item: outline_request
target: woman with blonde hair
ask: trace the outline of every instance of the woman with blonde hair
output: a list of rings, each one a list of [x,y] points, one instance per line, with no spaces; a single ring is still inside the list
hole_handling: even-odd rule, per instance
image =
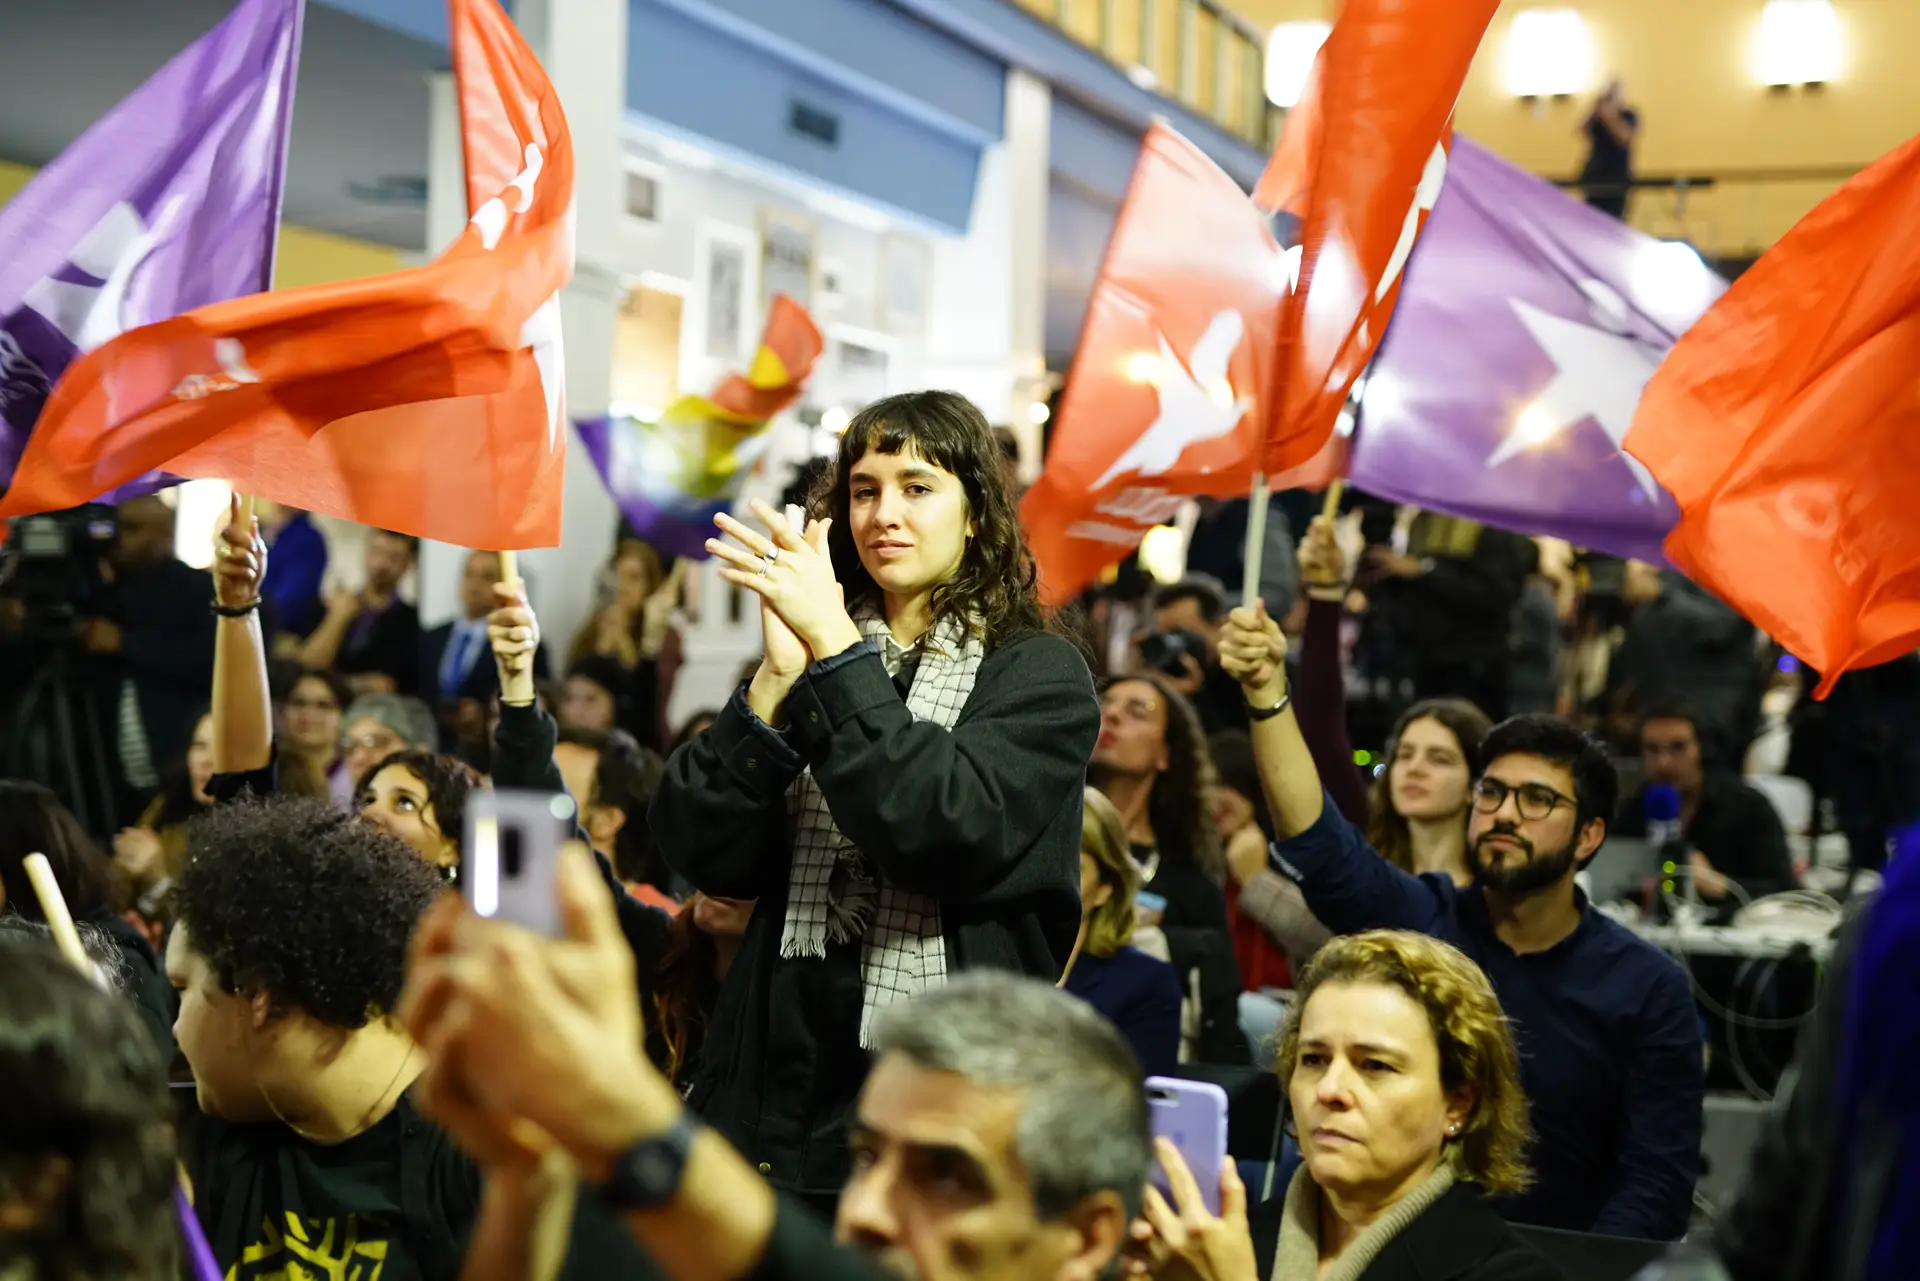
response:
[[[1097,788],[1086,787],[1080,858],[1081,920],[1074,956],[1060,986],[1094,1006],[1120,1030],[1132,1046],[1146,1076],[1169,1073],[1178,1064],[1182,986],[1174,966],[1131,945],[1137,922],[1135,899],[1141,887],[1141,870],[1132,857],[1123,820],[1114,805]]]
[[[1276,1065],[1303,1159],[1284,1197],[1248,1214],[1244,1189],[1229,1162],[1221,1173],[1221,1215],[1208,1213],[1192,1175],[1169,1144],[1158,1147],[1178,1209],[1149,1189],[1134,1275],[1234,1281],[1564,1281],[1559,1270],[1524,1244],[1483,1199],[1517,1194],[1531,1182],[1525,1154],[1532,1136],[1512,1033],[1488,979],[1463,952],[1428,936],[1399,931],[1372,931],[1334,939],[1317,953],[1300,983],[1295,1015],[1283,1036]]]

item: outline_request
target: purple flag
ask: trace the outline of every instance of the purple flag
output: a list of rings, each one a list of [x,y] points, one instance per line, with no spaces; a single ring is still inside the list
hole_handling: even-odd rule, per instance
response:
[[[50,389],[77,355],[132,329],[206,305],[270,289],[304,0],[243,0],[224,21],[175,57],[58,156],[0,210],[0,483],[9,482]],[[99,498],[115,503],[179,481],[162,473],[152,473]]]
[[[1689,246],[1649,238],[1460,137],[1452,153],[1447,181],[1407,270],[1395,318],[1367,379],[1349,475],[1354,486],[1378,496],[1528,534],[1553,535],[1580,546],[1663,563],[1661,543],[1678,515],[1674,502],[1642,466],[1619,450],[1642,390],[1669,347],[1727,288]]]

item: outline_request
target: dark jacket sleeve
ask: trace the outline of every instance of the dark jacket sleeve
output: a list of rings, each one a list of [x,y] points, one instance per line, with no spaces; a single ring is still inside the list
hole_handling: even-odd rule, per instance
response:
[[[1435,935],[1452,911],[1454,888],[1449,878],[1437,874],[1415,877],[1397,868],[1370,847],[1360,832],[1329,799],[1315,823],[1300,834],[1271,846],[1270,861],[1276,869],[1298,883],[1310,911],[1336,935],[1388,927]]]
[[[893,1274],[879,1268],[856,1250],[836,1244],[831,1227],[803,1207],[783,1196],[779,1201],[773,1228],[760,1264],[746,1276],[745,1281],[889,1281]]]
[[[749,709],[742,684],[709,728],[673,752],[647,815],[656,841],[669,866],[706,894],[752,900],[785,880],[791,849],[785,838],[785,792],[805,766],[788,737],[761,722]]]
[[[1061,811],[1064,796],[1078,796],[1098,733],[1099,711],[1087,665],[1069,641],[1035,633],[983,661],[978,683],[953,730],[914,718],[873,648],[844,662],[816,664],[788,697],[794,735],[842,833],[872,859],[887,882],[946,902],[983,899],[1008,880]]]
[[[1369,812],[1369,795],[1353,762],[1353,751],[1348,729],[1340,634],[1343,609],[1341,602],[1314,600],[1309,603],[1294,697],[1296,717],[1324,788],[1344,816],[1354,825],[1365,825]]]
[[[1716,868],[1740,886],[1750,900],[1790,890],[1796,882],[1783,824],[1773,806],[1762,794],[1743,786],[1738,791],[1739,817],[1735,827],[1742,837],[1737,843],[1738,855],[1732,866]]]
[[[493,782],[499,788],[565,793],[568,789],[553,755],[558,731],[554,718],[541,707],[502,705],[493,745]],[[667,944],[671,922],[666,913],[638,901],[626,890],[608,859],[596,851],[595,862],[614,899],[623,933],[635,957],[638,983],[642,997],[651,989],[652,977]],[[576,821],[574,839],[590,846],[589,838]]]
[[[1625,1130],[1617,1154],[1618,1183],[1589,1230],[1593,1233],[1657,1241],[1677,1240],[1687,1231],[1698,1172],[1704,1121],[1705,1062],[1701,1028],[1688,979],[1678,967],[1660,957],[1661,972],[1644,999],[1627,1093]]]

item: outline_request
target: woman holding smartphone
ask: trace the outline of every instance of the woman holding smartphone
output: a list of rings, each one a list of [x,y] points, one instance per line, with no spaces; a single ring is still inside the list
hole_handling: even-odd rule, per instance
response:
[[[722,992],[689,1102],[780,1187],[832,1200],[850,1168],[844,1120],[865,1076],[873,1015],[968,968],[1008,968],[1056,982],[1077,936],[1082,785],[1100,719],[1088,669],[1075,647],[1043,629],[1035,576],[989,426],[974,405],[949,392],[919,392],[883,399],[855,416],[818,491],[806,530],[756,502],[764,533],[724,515],[715,521],[732,540],[708,543],[728,581],[759,596],[766,657],[709,728],[674,752],[650,816],[667,862],[705,894],[759,902]]]

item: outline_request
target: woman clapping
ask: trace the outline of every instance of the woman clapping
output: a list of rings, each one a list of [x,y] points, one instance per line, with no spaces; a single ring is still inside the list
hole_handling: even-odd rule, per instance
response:
[[[667,862],[706,894],[760,902],[723,990],[690,1101],[777,1185],[830,1198],[849,1171],[843,1120],[866,1075],[868,1032],[875,1012],[945,981],[950,972],[987,965],[1057,980],[1077,934],[1082,785],[1099,720],[1089,672],[1075,647],[1043,630],[1032,567],[987,422],[969,402],[951,393],[922,392],[877,401],[849,424],[804,532],[762,504],[753,505],[765,533],[722,515],[716,522],[734,541],[708,543],[728,581],[760,596],[766,658],[709,729],[675,751],[650,816]]]

